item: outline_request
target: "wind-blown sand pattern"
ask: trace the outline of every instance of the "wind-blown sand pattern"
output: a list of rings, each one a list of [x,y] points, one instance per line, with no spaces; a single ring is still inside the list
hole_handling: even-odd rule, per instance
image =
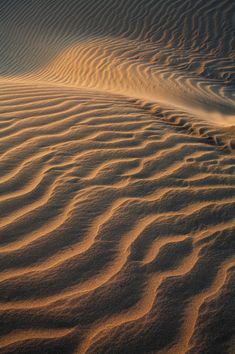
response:
[[[52,0],[0,0],[0,314],[0,353],[64,353],[111,353],[212,354],[235,353],[235,159],[234,41],[235,3],[231,0]]]

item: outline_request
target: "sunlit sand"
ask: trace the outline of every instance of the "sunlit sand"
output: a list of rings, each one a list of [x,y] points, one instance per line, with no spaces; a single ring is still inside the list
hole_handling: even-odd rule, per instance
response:
[[[0,303],[0,353],[65,354],[72,353],[109,354],[214,354],[235,353],[235,176],[234,17],[235,5],[233,1],[151,0],[100,0],[4,1],[0,2]]]

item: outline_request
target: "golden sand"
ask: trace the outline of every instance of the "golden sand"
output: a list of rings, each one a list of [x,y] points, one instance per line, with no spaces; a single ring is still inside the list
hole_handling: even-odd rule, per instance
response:
[[[235,140],[234,62],[232,30],[234,25],[234,2],[229,0],[216,1],[168,0],[99,0],[7,1],[0,1],[0,303],[0,353],[54,354],[81,353],[140,354],[145,353],[176,354],[212,354],[235,353],[235,286],[235,160],[234,156]]]

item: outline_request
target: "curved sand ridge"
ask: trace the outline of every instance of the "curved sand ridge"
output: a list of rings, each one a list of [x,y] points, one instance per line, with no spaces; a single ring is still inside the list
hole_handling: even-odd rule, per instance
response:
[[[232,1],[128,1],[95,0],[44,1],[15,0],[0,2],[0,46],[2,55],[0,61],[0,272],[0,353],[161,353],[214,354],[234,352],[235,274],[234,212],[235,207],[234,146],[234,60],[232,32],[234,5]]]
[[[199,1],[195,2],[191,1],[110,1],[71,1],[67,2],[54,1],[49,4],[45,1],[38,2],[22,1],[20,5],[14,2],[9,6],[8,2],[3,2],[1,9],[2,31],[8,34],[1,39],[3,57],[1,58],[0,73],[7,77],[14,75],[19,79],[54,83],[77,87],[94,88],[144,99],[178,107],[205,119],[221,125],[234,125],[235,105],[232,87],[234,83],[234,57],[232,32],[234,28],[234,5],[232,1]]]

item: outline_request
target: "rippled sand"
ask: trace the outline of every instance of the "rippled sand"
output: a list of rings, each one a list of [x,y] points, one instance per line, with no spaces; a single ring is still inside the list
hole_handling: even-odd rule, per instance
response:
[[[235,81],[235,55],[234,48],[235,2],[230,0],[67,0],[0,0],[0,288],[0,353],[47,354],[87,353],[134,354],[150,353],[171,354],[235,354]]]

